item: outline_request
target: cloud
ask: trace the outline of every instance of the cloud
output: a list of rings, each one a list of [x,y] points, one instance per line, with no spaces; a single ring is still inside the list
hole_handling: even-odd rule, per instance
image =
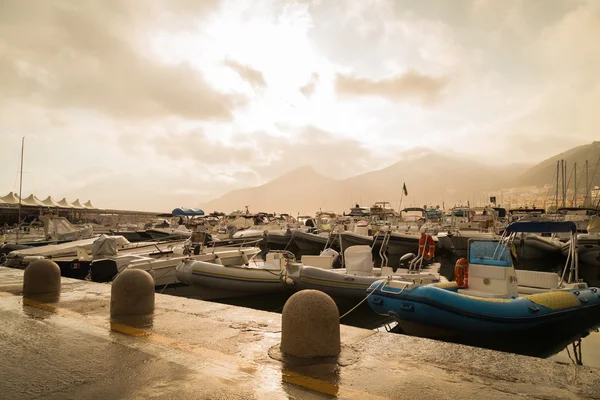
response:
[[[303,165],[310,164],[320,173],[338,179],[347,177],[373,167],[381,166],[381,158],[359,141],[352,138],[344,138],[335,133],[312,126],[296,127],[280,125],[278,135],[260,131],[239,133],[232,138],[231,143],[225,143],[213,137],[219,136],[198,129],[182,133],[166,133],[147,141],[153,149],[154,157],[161,156],[180,162],[192,161],[195,168],[213,171],[230,176],[235,179],[240,177],[239,173],[250,174],[259,181],[264,182]],[[136,139],[129,139],[128,143],[143,140],[141,135]]]
[[[252,68],[247,65],[244,65],[234,60],[228,59],[223,64],[235,71],[244,81],[248,82],[251,86],[260,88],[264,88],[267,86],[263,74],[259,71]]]
[[[324,175],[337,179],[345,178],[372,168],[381,166],[381,158],[361,142],[353,138],[345,138],[336,133],[313,126],[296,127],[280,125],[279,129],[287,134],[277,136],[263,132],[257,132],[247,136],[251,137],[258,149],[255,153],[254,162],[247,166],[253,170],[264,180],[272,179],[296,168],[309,164],[313,166],[315,170]]]
[[[190,159],[202,165],[221,165],[236,164],[240,165],[251,162],[255,160],[255,146],[253,142],[245,143],[242,140],[231,145],[225,144],[216,139],[213,139],[202,130],[198,129],[180,134],[167,134],[154,138],[151,142],[156,154],[165,156],[175,160],[181,160]]]
[[[439,100],[442,92],[448,82],[448,78],[437,78],[425,75],[415,71],[408,71],[408,72],[385,79],[379,80],[373,80],[357,77],[353,75],[338,75],[336,81],[335,87],[338,94],[349,96],[375,96],[385,98],[393,101],[414,100],[418,100],[425,104],[430,104]]]
[[[4,2],[0,14],[0,85],[3,89],[2,102],[17,101],[30,103],[49,108],[94,111],[116,119],[149,118],[173,115],[202,120],[228,120],[232,118],[232,111],[245,103],[245,99],[237,95],[220,93],[213,89],[198,70],[186,64],[164,64],[152,56],[148,38],[164,29],[173,29],[174,21],[165,15],[180,15],[175,7],[180,4],[186,11],[189,6],[187,2],[175,2],[170,14],[160,7],[160,2],[150,2],[142,8],[131,2],[87,2],[47,1],[33,7],[22,2]],[[206,6],[197,10],[206,13]]]
[[[311,76],[310,80],[308,81],[306,85],[305,85],[300,88],[300,92],[306,97],[310,97],[314,92],[319,79],[319,74],[314,72]]]

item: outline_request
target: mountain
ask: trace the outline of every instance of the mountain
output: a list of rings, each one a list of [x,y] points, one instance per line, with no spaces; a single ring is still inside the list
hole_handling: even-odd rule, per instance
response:
[[[335,189],[339,182],[331,178],[326,177],[318,173],[310,166],[304,166],[289,172],[261,186],[235,190],[231,191],[216,199],[201,205],[204,210],[208,212],[215,210],[227,212],[234,210],[243,209],[247,204],[252,212],[286,212],[295,215],[299,213],[303,214],[308,213],[312,214],[321,207],[327,204],[334,204],[337,193]]]
[[[557,162],[563,159],[567,161],[567,183],[572,172],[575,161],[577,164],[577,178],[578,184],[582,191],[585,184],[585,162],[588,161],[588,166],[589,176],[592,187],[600,184],[600,165],[597,164],[600,158],[600,141],[596,141],[590,144],[579,146],[559,154],[540,163],[534,166],[521,175],[518,181],[519,186],[543,186],[547,184],[555,185],[556,181],[556,174]],[[574,186],[573,179],[570,186]],[[595,175],[594,171],[598,165]]]
[[[312,215],[319,209],[341,212],[348,209],[356,203],[368,206],[377,201],[391,201],[394,208],[398,208],[403,184],[406,183],[408,194],[402,201],[402,207],[427,204],[451,206],[458,203],[488,203],[487,195],[500,188],[509,186],[525,167],[517,165],[502,167],[492,167],[472,161],[465,157],[450,156],[430,151],[414,153],[407,153],[397,162],[385,168],[342,180],[337,180],[323,176],[310,167],[306,166],[292,171],[261,186],[235,190],[201,206],[205,210],[219,210],[227,212],[248,205],[251,211],[280,212],[308,214]]]
[[[403,205],[412,205],[419,206],[432,203],[435,205],[443,202],[449,205],[461,202],[465,204],[469,201],[474,203],[487,202],[481,199],[482,193],[492,191],[508,186],[523,166],[492,167],[464,158],[454,157],[435,152],[422,153],[417,157],[407,157],[386,168],[347,179],[343,183],[344,191],[354,198],[360,193],[369,193],[371,201],[392,199],[399,200],[401,190],[404,182],[407,187],[410,196],[403,198]]]

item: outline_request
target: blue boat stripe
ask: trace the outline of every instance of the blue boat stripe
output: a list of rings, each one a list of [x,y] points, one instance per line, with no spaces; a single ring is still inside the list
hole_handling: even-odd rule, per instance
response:
[[[396,293],[397,294],[382,293],[377,290],[373,296],[377,296],[389,298],[399,301],[408,301],[429,306],[452,313],[457,315],[484,321],[507,323],[529,323],[533,321],[537,323],[541,320],[560,318],[565,314],[577,311],[588,310],[593,307],[600,306],[600,302],[589,305],[582,305],[582,307],[566,309],[558,311],[554,311],[544,314],[531,315],[519,317],[505,317],[478,313],[454,307],[448,304],[436,301],[428,297],[418,296],[409,296],[404,293],[400,294]]]

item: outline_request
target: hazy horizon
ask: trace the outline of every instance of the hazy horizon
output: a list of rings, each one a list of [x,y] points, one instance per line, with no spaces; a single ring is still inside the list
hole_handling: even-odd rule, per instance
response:
[[[0,196],[18,190],[21,137],[26,136],[22,194],[92,202],[102,208],[168,211],[177,207],[198,207],[232,190],[261,185],[301,166],[311,165],[317,173],[340,180],[387,167],[406,156],[430,150],[500,168],[512,164],[532,166],[559,153],[597,140],[600,115],[595,109],[600,100],[598,39],[600,35],[600,2],[577,0],[552,1],[376,1],[372,2],[264,1],[248,4],[232,1],[153,0],[138,8],[136,1],[76,1],[7,1],[0,4],[0,104],[0,149],[1,153]],[[410,181],[412,171],[405,171],[397,180]]]

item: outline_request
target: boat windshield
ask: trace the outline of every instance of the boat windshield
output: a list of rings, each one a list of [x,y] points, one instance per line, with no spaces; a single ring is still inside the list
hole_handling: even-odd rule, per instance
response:
[[[469,263],[492,266],[510,267],[512,265],[509,251],[506,244],[499,241],[478,240],[476,241],[471,241],[469,247]]]

